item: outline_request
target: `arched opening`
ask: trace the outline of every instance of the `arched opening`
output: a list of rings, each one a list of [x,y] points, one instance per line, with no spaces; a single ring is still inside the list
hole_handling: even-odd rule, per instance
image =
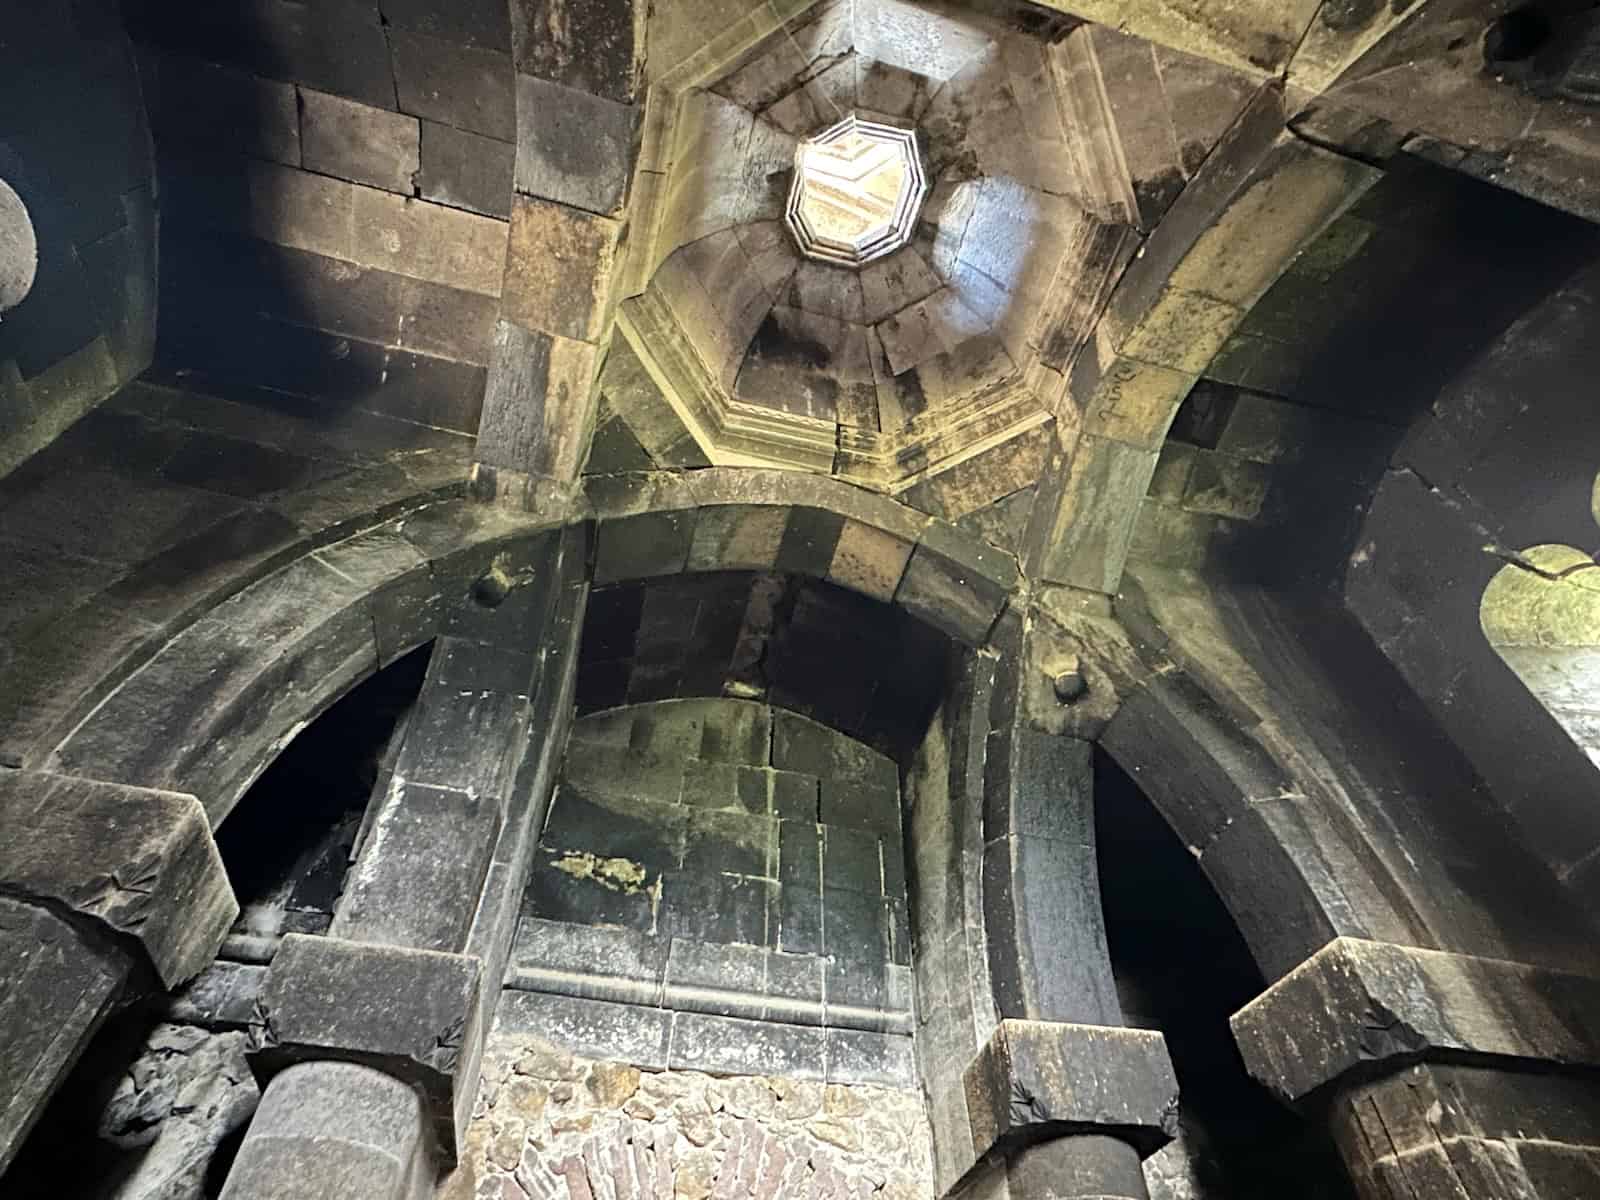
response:
[[[1480,619],[1485,635],[1497,653],[1560,726],[1596,765],[1600,765],[1600,565],[1593,556],[1570,546],[1551,544],[1530,547],[1497,573],[1487,586],[1480,605]]]
[[[1129,774],[1102,751],[1095,754],[1095,822],[1106,933],[1119,996],[1129,1024],[1162,1031],[1180,1083],[1180,1136],[1144,1163],[1151,1200],[1263,1200],[1292,1193],[1310,1200],[1347,1200],[1352,1194],[1327,1133],[1282,1107],[1246,1073],[1227,1019],[1262,990],[1264,983],[1245,942],[1196,860]]]
[[[430,647],[421,647],[351,689],[296,736],[246,793],[216,834],[242,912],[214,963],[176,994],[160,995],[112,1017],[90,1043],[6,1175],[6,1195],[21,1200],[60,1196],[219,1195],[234,1152],[260,1096],[247,1062],[249,1024],[256,1019],[255,1001],[278,943],[286,932],[325,933],[351,862],[361,821],[383,769],[384,757],[421,685]]]

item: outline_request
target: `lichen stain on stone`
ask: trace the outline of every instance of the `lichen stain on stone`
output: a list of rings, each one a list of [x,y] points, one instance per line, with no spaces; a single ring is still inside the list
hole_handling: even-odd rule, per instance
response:
[[[625,894],[636,894],[644,890],[648,872],[642,865],[631,860],[619,857],[603,858],[587,851],[576,852],[567,851],[551,865],[577,879],[590,879],[611,890]]]

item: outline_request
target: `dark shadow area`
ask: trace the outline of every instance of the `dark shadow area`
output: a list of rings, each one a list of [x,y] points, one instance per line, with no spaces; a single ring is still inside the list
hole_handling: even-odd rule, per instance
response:
[[[392,736],[420,690],[432,647],[430,643],[408,654],[351,690],[302,732],[255,782],[217,832],[217,842],[242,910],[276,899],[292,911],[329,915],[339,895],[355,836],[379,775]]]
[[[765,701],[815,719],[898,760],[920,741],[941,693],[950,646],[945,636],[895,607],[806,576],[709,571],[599,587],[591,593],[582,637],[577,686],[578,715],[625,705],[665,699],[724,696]]]
[[[1125,1015],[1130,1024],[1163,1031],[1180,1083],[1182,1135],[1199,1200],[1277,1200],[1290,1195],[1306,1200],[1347,1200],[1352,1194],[1328,1135],[1278,1104],[1246,1074],[1227,1018],[1261,991],[1263,983],[1243,939],[1197,864],[1133,780],[1105,754],[1095,752],[1095,809],[1101,891],[1109,950]]]
[[[319,933],[326,929],[348,868],[352,847],[391,736],[418,694],[432,644],[412,652],[351,690],[295,738],[249,790],[216,836],[243,914],[235,930],[275,937],[283,932]],[[160,994],[108,1018],[49,1104],[0,1186],[6,1200],[97,1200],[129,1178],[149,1154],[164,1122],[180,1115],[186,1088],[202,1090],[203,1081],[183,1075],[195,1051],[222,1030],[239,1028],[227,1018],[214,1025],[189,1025],[163,1042],[170,1052],[150,1052],[152,1035],[169,1016],[170,997]],[[241,1131],[224,1135],[210,1161],[202,1164],[203,1195],[218,1196]],[[113,1098],[128,1077],[137,1085],[138,1104]],[[269,957],[271,945],[258,936],[254,959]]]

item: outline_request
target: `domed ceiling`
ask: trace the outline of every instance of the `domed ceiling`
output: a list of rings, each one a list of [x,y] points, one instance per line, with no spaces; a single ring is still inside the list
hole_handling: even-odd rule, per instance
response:
[[[1134,192],[1116,148],[1097,74],[1084,68],[1073,19],[1027,5],[954,6],[876,0],[803,6],[784,26],[719,63],[709,50],[653,87],[634,193],[636,209],[619,330],[711,462],[773,464],[824,471],[891,492],[1055,419],[1065,402],[1063,372],[1084,344],[1114,280],[1136,245]],[[853,117],[913,134],[928,192],[905,245],[861,265],[840,265],[804,255],[786,223],[797,147]]]

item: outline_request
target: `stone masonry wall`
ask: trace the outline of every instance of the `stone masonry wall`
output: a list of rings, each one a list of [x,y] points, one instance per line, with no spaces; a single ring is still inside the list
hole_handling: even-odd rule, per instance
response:
[[[644,1071],[623,1063],[583,1058],[527,1035],[495,1036],[486,1048],[480,1092],[462,1166],[440,1187],[439,1200],[825,1200],[912,1200],[933,1195],[928,1131],[920,1097],[915,1091],[758,1076],[715,1077],[696,1071]]]

